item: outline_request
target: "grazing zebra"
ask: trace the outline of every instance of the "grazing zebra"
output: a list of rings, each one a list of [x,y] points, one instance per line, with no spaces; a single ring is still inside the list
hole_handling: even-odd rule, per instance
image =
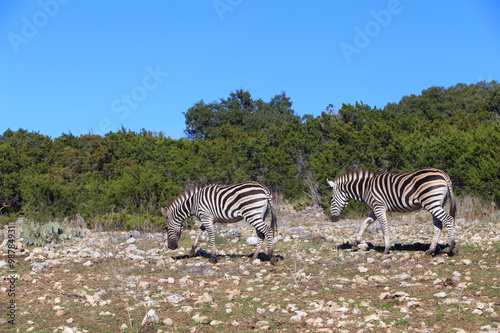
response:
[[[256,182],[247,182],[235,185],[209,185],[205,187],[197,185],[185,190],[166,207],[162,209],[162,213],[166,220],[165,226],[168,238],[168,248],[173,250],[177,248],[182,229],[182,221],[194,215],[201,221],[202,225],[196,236],[195,241],[190,252],[190,256],[194,256],[200,233],[206,230],[211,244],[211,253],[210,262],[214,263],[218,261],[216,254],[215,241],[213,223],[234,223],[244,219],[253,226],[256,230],[259,241],[251,261],[257,258],[265,236],[268,241],[268,255],[272,264],[276,265],[276,259],[273,253],[273,244],[274,236],[277,231],[277,224],[276,213],[272,205],[272,195],[266,187]],[[269,211],[271,212],[271,227],[267,226],[264,221]]]
[[[338,221],[342,212],[350,199],[361,201],[367,204],[371,210],[369,217],[362,223],[351,250],[357,250],[363,233],[369,225],[379,219],[385,242],[385,254],[389,253],[390,247],[390,239],[386,215],[386,211],[409,212],[424,208],[432,214],[434,226],[434,236],[429,249],[425,254],[429,256],[435,251],[443,225],[447,228],[448,236],[448,244],[450,248],[450,255],[457,254],[459,249],[455,247],[454,232],[454,222],[456,211],[456,205],[452,190],[452,183],[448,175],[443,171],[430,168],[400,174],[388,173],[377,175],[367,169],[350,171],[336,177],[333,181],[327,180],[332,189],[331,198],[330,218],[334,222]],[[450,201],[450,214],[446,213],[443,209],[448,197]]]

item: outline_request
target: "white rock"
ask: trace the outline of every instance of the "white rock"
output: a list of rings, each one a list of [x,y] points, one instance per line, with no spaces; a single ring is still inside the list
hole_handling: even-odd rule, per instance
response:
[[[375,321],[379,321],[380,319],[378,315],[374,314],[373,314],[371,315],[370,315],[366,317],[365,318],[364,322],[367,323]]]
[[[126,324],[122,324],[122,327],[121,325],[120,330],[124,331],[128,329],[128,326]]]
[[[204,324],[209,323],[209,320],[207,316],[200,316],[199,313],[196,313],[192,318],[196,323],[200,323]]]
[[[483,311],[479,309],[476,309],[472,311],[472,313],[478,315],[482,315]]]
[[[163,324],[167,326],[172,326],[173,324],[173,320],[169,318],[167,318],[163,320]]]
[[[367,268],[363,266],[358,266],[358,268],[357,268],[360,273],[364,273],[368,272],[368,268]]]
[[[444,292],[440,292],[433,295],[436,297],[441,298],[447,297],[446,296],[448,295]]]
[[[416,301],[411,301],[407,302],[407,308],[414,308],[419,307],[421,306],[420,302]]]
[[[82,265],[88,267],[89,267],[93,265],[93,264],[90,260],[86,262]]]
[[[250,246],[254,246],[258,244],[259,240],[260,239],[254,236],[247,238],[246,243]]]
[[[366,243],[360,243],[358,246],[359,249],[363,251],[367,251],[369,249],[369,245]]]
[[[181,311],[187,313],[191,313],[193,311],[193,307],[189,306],[182,306],[181,309]]]
[[[156,310],[150,309],[144,318],[142,322],[142,326],[146,325],[150,323],[157,323],[159,322],[159,318],[155,311]]]
[[[173,295],[167,297],[167,299],[170,303],[175,304],[176,304],[184,300],[186,298],[182,296],[177,294],[173,294]]]
[[[405,273],[401,274],[394,276],[394,279],[399,280],[404,280],[411,279],[411,276],[409,274]]]

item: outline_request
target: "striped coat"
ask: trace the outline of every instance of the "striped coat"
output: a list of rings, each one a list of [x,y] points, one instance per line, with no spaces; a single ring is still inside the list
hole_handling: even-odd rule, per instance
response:
[[[426,255],[434,253],[444,224],[448,233],[448,244],[450,248],[450,254],[457,254],[459,250],[455,247],[454,232],[454,222],[456,211],[456,205],[452,190],[452,181],[444,171],[432,168],[427,168],[419,170],[400,174],[390,173],[385,173],[377,175],[367,169],[350,171],[336,177],[333,181],[327,180],[332,190],[331,198],[330,217],[333,222],[338,221],[350,199],[365,202],[371,210],[369,217],[362,223],[353,245],[353,250],[356,250],[365,229],[376,220],[380,222],[385,242],[385,253],[389,253],[390,247],[390,238],[386,215],[386,211],[403,212],[409,212],[424,208],[432,214],[434,226],[434,236],[430,247]],[[450,214],[446,213],[443,209],[448,198],[450,202]]]
[[[203,187],[196,185],[184,191],[165,208],[162,208],[162,213],[166,220],[166,225],[169,249],[176,249],[182,230],[182,221],[193,215],[200,220],[202,224],[189,255],[194,256],[199,237],[202,231],[206,230],[211,244],[211,262],[217,262],[213,223],[234,223],[244,219],[255,228],[259,239],[256,250],[252,259],[257,258],[260,248],[265,237],[268,241],[268,253],[271,263],[276,264],[276,259],[273,253],[274,236],[277,231],[277,223],[276,214],[272,204],[272,195],[266,187],[256,182],[246,182],[241,184],[231,185],[210,185]],[[264,221],[269,211],[271,214],[271,226],[266,225]]]

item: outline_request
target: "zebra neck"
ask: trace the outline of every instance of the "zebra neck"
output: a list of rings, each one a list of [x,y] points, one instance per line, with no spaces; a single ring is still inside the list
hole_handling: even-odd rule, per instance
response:
[[[365,202],[365,197],[367,194],[367,190],[369,187],[367,186],[371,179],[374,175],[370,173],[360,172],[352,178],[342,184],[343,190],[346,196],[350,200],[354,200],[358,201]]]

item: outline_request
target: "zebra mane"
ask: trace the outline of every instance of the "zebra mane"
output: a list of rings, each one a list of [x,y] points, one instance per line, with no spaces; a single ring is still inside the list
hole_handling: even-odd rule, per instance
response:
[[[374,172],[369,169],[366,168],[362,169],[358,169],[350,170],[339,175],[333,180],[335,182],[340,180],[341,181],[349,180],[354,178],[356,179],[360,179],[370,177],[374,175]]]
[[[190,197],[199,191],[202,187],[201,185],[197,184],[196,184],[182,191],[165,209],[168,210],[173,206],[183,202],[188,198]]]

